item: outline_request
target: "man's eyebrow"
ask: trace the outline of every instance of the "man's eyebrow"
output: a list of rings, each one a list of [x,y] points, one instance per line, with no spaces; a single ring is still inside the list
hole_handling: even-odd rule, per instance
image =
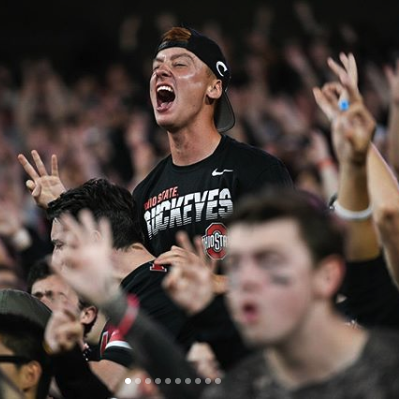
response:
[[[181,52],[183,53],[178,53],[171,56],[170,59],[173,61],[177,59],[178,58],[185,57],[191,60],[193,60],[193,58],[190,54]],[[163,60],[164,58],[157,55],[154,59],[154,62],[163,62]]]

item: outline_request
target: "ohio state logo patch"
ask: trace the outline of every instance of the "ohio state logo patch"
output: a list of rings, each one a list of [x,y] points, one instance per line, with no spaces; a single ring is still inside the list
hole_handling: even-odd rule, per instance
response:
[[[167,271],[167,269],[163,266],[159,264],[153,263],[152,264],[149,269],[150,269],[150,271],[158,272],[162,272],[166,273]]]
[[[226,256],[227,250],[227,230],[226,226],[222,223],[213,223],[208,226],[202,239],[205,250],[210,257],[214,259],[222,259]]]

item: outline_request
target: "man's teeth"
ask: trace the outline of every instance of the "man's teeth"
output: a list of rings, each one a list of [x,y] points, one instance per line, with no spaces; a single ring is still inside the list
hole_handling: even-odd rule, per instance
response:
[[[160,86],[159,88],[158,86],[157,92],[162,91],[160,90],[165,90],[170,92],[172,93],[174,92],[172,88],[169,86]]]

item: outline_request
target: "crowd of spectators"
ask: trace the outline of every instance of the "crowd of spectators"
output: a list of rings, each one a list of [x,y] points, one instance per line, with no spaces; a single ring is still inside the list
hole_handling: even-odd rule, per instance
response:
[[[147,92],[152,50],[156,44],[139,38],[139,32],[144,30],[139,15],[127,16],[120,26],[119,50],[120,58],[109,62],[105,70],[83,73],[72,78],[54,67],[51,58],[27,59],[20,66],[20,70],[11,70],[5,65],[0,65],[0,182],[1,194],[0,223],[1,245],[0,262],[2,266],[17,264],[11,238],[22,225],[43,241],[48,241],[48,226],[39,209],[34,207],[24,186],[25,175],[17,161],[17,153],[28,155],[33,148],[39,152],[45,164],[49,164],[52,153],[57,155],[62,180],[67,188],[75,187],[93,177],[105,177],[132,190],[169,151],[166,134],[155,123]],[[338,58],[339,51],[353,52],[358,62],[360,87],[366,105],[379,124],[373,140],[383,155],[387,156],[387,117],[395,82],[394,69],[388,76],[387,67],[395,67],[391,60],[395,50],[382,45],[378,50],[369,48],[355,28],[345,24],[334,30],[316,18],[310,6],[304,2],[295,2],[293,8],[297,29],[295,36],[276,42],[273,33],[275,16],[272,8],[264,5],[254,10],[252,24],[240,40],[232,40],[233,36],[213,22],[206,22],[197,28],[220,43],[233,71],[228,94],[236,115],[236,125],[228,134],[241,141],[260,147],[277,156],[286,164],[296,184],[319,194],[327,200],[336,192],[336,166],[329,133],[329,122],[317,107],[313,97],[312,88],[334,78],[327,64],[327,57]],[[155,32],[180,23],[175,14],[165,12],[154,17]]]
[[[142,28],[139,14],[128,17],[120,24],[119,59],[110,61],[105,70],[83,73],[72,78],[53,65],[51,58],[27,59],[18,72],[0,64],[0,287],[26,290],[29,271],[36,262],[51,253],[50,224],[43,210],[35,205],[25,185],[26,175],[18,160],[20,152],[30,159],[33,148],[39,153],[45,165],[50,165],[53,154],[57,155],[60,178],[67,189],[74,188],[95,177],[102,177],[132,191],[169,151],[167,134],[156,125],[147,92],[153,54],[149,49],[155,48],[155,43],[138,41],[138,33]],[[372,139],[377,150],[397,174],[399,170],[399,156],[392,145],[390,130],[395,122],[392,110],[399,102],[399,61],[393,60],[394,48],[369,49],[353,26],[345,25],[336,30],[329,30],[322,20],[317,19],[307,3],[295,2],[293,8],[298,30],[296,34],[277,43],[272,40],[274,13],[269,6],[259,6],[254,12],[252,24],[240,41],[232,40],[233,36],[212,21],[197,28],[220,44],[232,69],[232,78],[228,92],[236,117],[236,124],[227,134],[238,140],[263,149],[281,159],[287,167],[296,186],[311,192],[328,203],[339,190],[339,164],[331,135],[331,122],[316,103],[313,89],[337,78],[326,61],[331,58],[338,60],[340,53],[353,53],[357,61],[359,87],[364,104],[378,125]],[[174,13],[161,13],[153,19],[159,32],[180,24]]]

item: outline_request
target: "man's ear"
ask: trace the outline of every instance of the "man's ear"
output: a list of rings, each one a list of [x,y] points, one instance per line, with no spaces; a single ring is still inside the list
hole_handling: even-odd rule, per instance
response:
[[[33,360],[28,363],[21,366],[20,371],[20,376],[19,381],[21,390],[25,392],[29,392],[35,390],[36,393],[42,373],[42,368],[38,361]]]
[[[315,292],[318,297],[328,299],[333,299],[334,295],[338,292],[343,280],[345,272],[345,267],[343,259],[338,256],[331,255],[321,261],[320,261],[315,272],[314,279],[315,277]]]
[[[80,313],[79,320],[81,324],[87,325],[91,323],[95,320],[97,316],[98,310],[95,306],[89,306],[83,308]]]
[[[214,100],[216,100],[220,98],[221,97],[223,88],[222,87],[222,82],[220,79],[216,79],[212,81],[212,82],[208,87],[207,93],[208,97]]]

